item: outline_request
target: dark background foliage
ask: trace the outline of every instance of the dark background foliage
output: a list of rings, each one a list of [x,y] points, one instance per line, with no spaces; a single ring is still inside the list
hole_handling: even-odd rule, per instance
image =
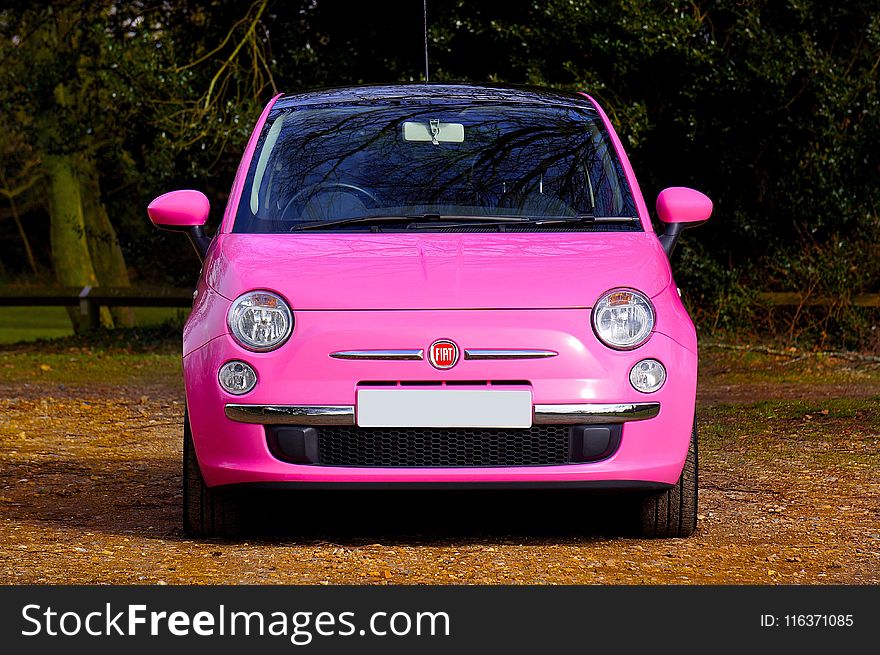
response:
[[[431,80],[537,85],[589,92],[605,107],[627,147],[648,203],[665,186],[686,185],[705,191],[717,204],[710,224],[686,235],[673,260],[677,279],[702,330],[769,328],[790,339],[801,337],[876,348],[876,314],[849,306],[852,296],[879,291],[880,103],[877,84],[880,61],[880,3],[867,0],[831,3],[802,0],[696,0],[689,2],[554,0],[531,2],[520,0],[428,0]],[[243,3],[220,0],[193,2],[166,1],[158,3],[12,3],[0,11],[4,175],[13,181],[26,165],[29,155],[87,142],[99,166],[103,201],[116,228],[133,281],[191,284],[198,267],[183,239],[152,230],[143,209],[154,195],[173,188],[194,186],[207,192],[219,217],[251,125],[275,89],[287,92],[322,86],[424,80],[424,61],[421,0],[357,3],[316,0]],[[41,270],[52,266],[47,245],[48,216],[39,179],[17,200]],[[836,300],[816,312],[756,311],[753,294],[761,290],[802,290]],[[0,197],[0,273],[8,279],[30,274],[6,200]],[[32,37],[36,26],[62,14],[81,25],[78,42],[63,51],[43,47]],[[51,102],[59,78],[88,91],[78,113],[61,114]]]

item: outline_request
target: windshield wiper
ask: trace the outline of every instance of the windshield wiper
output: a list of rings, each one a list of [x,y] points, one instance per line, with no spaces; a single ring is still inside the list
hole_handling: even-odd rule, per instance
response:
[[[294,226],[289,230],[290,232],[323,229],[342,226],[362,224],[367,225],[377,225],[385,223],[391,223],[411,221],[411,217],[405,216],[359,216],[329,221],[325,221],[302,223]]]
[[[466,227],[477,225],[497,225],[501,226],[511,223],[527,223],[531,221],[531,217],[525,216],[497,215],[476,215],[456,214],[450,215],[430,214],[414,215],[413,220],[406,229],[413,229],[437,227],[449,228]]]
[[[496,224],[519,223],[538,226],[577,222],[592,222],[597,219],[591,214],[581,214],[574,216],[548,217],[536,216],[511,216],[507,215],[485,216],[477,216],[455,215],[443,216],[438,219],[437,215],[424,215],[424,222],[414,223],[406,227],[411,228],[428,227],[437,223],[442,223],[444,227],[465,227],[477,224]],[[463,221],[451,223],[445,221],[464,219]]]
[[[590,213],[573,216],[549,217],[505,215],[459,215],[425,214],[362,216],[329,221],[301,223],[291,228],[290,232],[316,230],[353,225],[377,225],[399,223],[407,223],[407,229],[411,229],[435,226],[452,227],[464,227],[476,224],[496,224],[523,223],[538,226],[581,222],[600,223],[604,222],[621,223],[636,221],[635,217],[597,217]]]
[[[471,224],[476,223],[492,223],[529,222],[531,218],[518,216],[459,215],[423,214],[406,215],[364,216],[329,221],[299,224],[291,228],[290,232],[313,230],[352,225],[379,225],[387,223],[398,223],[405,222],[412,226],[427,224],[445,223],[451,221],[465,221]]]
[[[576,216],[554,217],[549,217],[536,219],[530,222],[537,225],[545,225],[586,222],[593,223],[628,223],[638,221],[638,217],[624,216],[596,216],[592,214],[580,214]]]

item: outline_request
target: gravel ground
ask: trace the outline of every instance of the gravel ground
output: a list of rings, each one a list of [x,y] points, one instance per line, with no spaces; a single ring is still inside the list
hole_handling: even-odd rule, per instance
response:
[[[30,349],[0,355],[0,505],[0,583],[145,583],[170,584],[257,583],[355,584],[512,583],[521,584],[838,583],[873,584],[880,582],[880,477],[877,472],[880,437],[880,372],[831,361],[791,365],[782,357],[705,352],[700,399],[701,455],[700,523],[697,533],[689,539],[643,540],[629,538],[619,519],[620,504],[601,496],[573,492],[519,493],[396,493],[300,494],[260,497],[262,531],[237,541],[184,539],[180,529],[180,456],[183,404],[175,358],[112,357],[82,384],[73,373],[90,365],[91,353],[73,349],[56,360]],[[72,373],[52,376],[66,365]]]

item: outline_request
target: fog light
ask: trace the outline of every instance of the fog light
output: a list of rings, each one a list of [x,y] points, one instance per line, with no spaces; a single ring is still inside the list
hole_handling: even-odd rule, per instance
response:
[[[257,382],[257,375],[255,370],[248,364],[242,361],[235,360],[226,363],[220,368],[219,375],[219,381],[221,386],[228,392],[235,395],[241,395],[247,393],[253,389]]]
[[[638,391],[645,393],[650,393],[659,390],[663,385],[667,376],[665,367],[658,361],[654,359],[646,359],[640,361],[633,366],[630,373],[630,381],[633,387]]]

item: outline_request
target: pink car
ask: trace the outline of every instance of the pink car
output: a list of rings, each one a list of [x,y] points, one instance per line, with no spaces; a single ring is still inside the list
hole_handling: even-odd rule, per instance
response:
[[[174,191],[152,201],[147,212],[157,227],[187,231],[205,263],[182,341],[187,410],[184,438],[184,524],[187,534],[205,536],[234,532],[244,513],[242,490],[253,488],[437,489],[458,488],[582,488],[629,493],[640,532],[647,536],[687,536],[695,530],[697,511],[697,442],[694,421],[698,341],[670,271],[669,256],[681,229],[707,221],[713,205],[705,195],[681,186],[662,191],[655,208],[666,229],[658,238],[626,154],[604,111],[588,95],[470,86],[408,85],[346,88],[275,97],[263,111],[246,148],[222,221],[212,239],[203,232],[210,204],[198,190]]]

